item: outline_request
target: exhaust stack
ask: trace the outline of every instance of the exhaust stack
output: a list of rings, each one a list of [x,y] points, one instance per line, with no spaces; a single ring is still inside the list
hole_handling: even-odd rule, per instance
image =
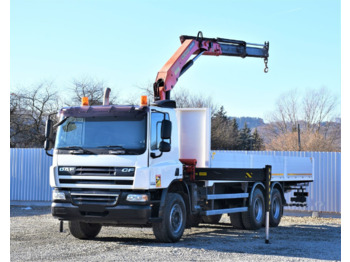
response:
[[[104,94],[104,98],[103,105],[109,105],[109,97],[111,90],[110,88],[106,88]]]

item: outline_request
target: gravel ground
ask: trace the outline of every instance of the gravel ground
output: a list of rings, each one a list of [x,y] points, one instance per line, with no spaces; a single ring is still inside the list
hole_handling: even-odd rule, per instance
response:
[[[79,240],[70,235],[67,222],[64,223],[64,231],[59,234],[59,222],[51,216],[50,207],[29,207],[11,206],[10,213],[11,236],[10,241],[10,255],[11,261],[179,261],[307,261],[341,261],[341,220],[337,218],[320,218],[287,216],[283,218],[279,227],[270,229],[270,244],[265,244],[265,229],[255,231],[235,230],[229,226],[229,219],[225,214],[218,225],[209,225],[201,224],[195,228],[185,230],[184,236],[178,243],[168,244],[160,243],[156,241],[150,228],[103,227],[96,239],[92,240]]]

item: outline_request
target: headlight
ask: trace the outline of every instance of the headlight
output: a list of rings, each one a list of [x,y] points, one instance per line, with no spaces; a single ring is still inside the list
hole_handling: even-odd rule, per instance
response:
[[[66,200],[65,193],[63,192],[61,192],[56,189],[53,191],[52,199],[55,200]]]
[[[148,200],[148,195],[146,194],[129,194],[126,199],[127,201],[134,202],[147,202]]]

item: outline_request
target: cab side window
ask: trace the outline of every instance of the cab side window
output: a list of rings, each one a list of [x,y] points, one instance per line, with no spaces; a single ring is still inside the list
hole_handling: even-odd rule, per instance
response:
[[[161,128],[162,122],[164,119],[169,120],[169,116],[167,113],[163,113],[153,112],[151,115],[151,150],[155,150],[159,149],[159,145],[162,140],[161,137]],[[170,139],[167,139],[163,141],[170,143]]]

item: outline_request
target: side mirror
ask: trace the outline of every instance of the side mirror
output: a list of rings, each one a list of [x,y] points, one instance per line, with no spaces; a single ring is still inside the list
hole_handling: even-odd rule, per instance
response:
[[[53,126],[52,128],[53,121],[49,119],[46,122],[45,131],[45,135],[44,150],[45,150],[47,154],[51,156],[47,151],[52,149],[54,146],[54,142],[52,136],[53,138]]]
[[[152,158],[158,158],[162,156],[163,152],[170,152],[171,148],[171,145],[168,143],[164,141],[161,141],[159,145],[159,151],[162,152],[158,155],[156,155],[156,154],[152,152],[151,155]]]
[[[53,133],[52,130],[52,125],[53,121],[49,119],[46,121],[45,132],[45,138],[52,138]]]
[[[159,147],[159,151],[164,152],[170,152],[171,148],[171,145],[168,143],[164,141],[161,141]]]
[[[47,139],[46,139],[44,143],[44,150],[46,151],[51,150],[54,146],[54,145],[52,141],[53,140]]]
[[[161,123],[161,137],[162,141],[159,144],[159,151],[162,152],[158,155],[152,152],[151,155],[152,158],[157,158],[162,156],[163,152],[170,152],[171,148],[171,147],[170,143],[164,141],[164,140],[169,139],[171,139],[172,123],[170,120],[165,120],[164,118]]]
[[[162,141],[164,139],[171,139],[172,123],[170,120],[164,120],[162,121],[161,132],[161,137]]]

